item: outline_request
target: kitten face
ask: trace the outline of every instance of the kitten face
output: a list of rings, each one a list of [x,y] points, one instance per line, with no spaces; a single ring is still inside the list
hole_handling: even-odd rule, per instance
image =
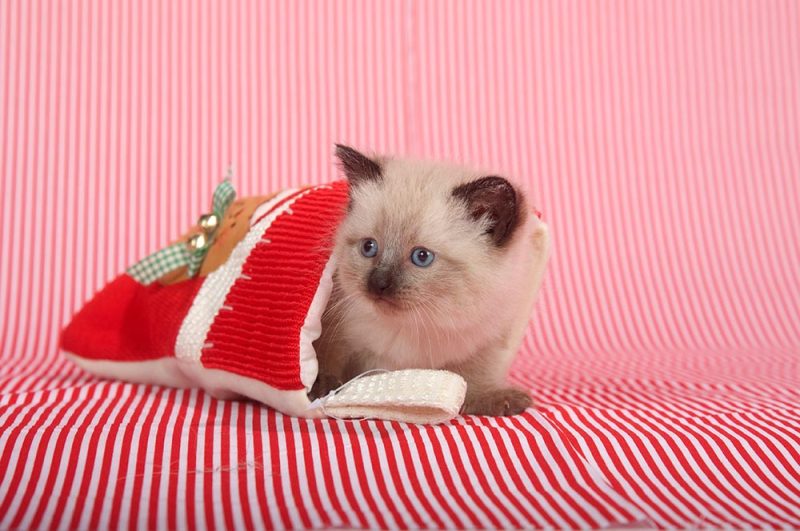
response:
[[[340,147],[338,152],[351,186],[350,210],[337,235],[337,279],[347,303],[365,312],[388,318],[412,321],[423,320],[440,324],[462,322],[503,279],[497,277],[497,265],[522,218],[521,197],[507,181],[498,177],[485,177],[465,169],[435,163],[401,160],[372,161],[347,148]]]

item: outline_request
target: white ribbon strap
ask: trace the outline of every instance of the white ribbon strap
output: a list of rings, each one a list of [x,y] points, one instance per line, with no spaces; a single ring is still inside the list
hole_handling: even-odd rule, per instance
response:
[[[392,371],[369,371],[358,376],[327,395],[312,402],[311,408],[321,408],[326,415],[341,419],[365,418],[424,424],[435,424],[448,421],[458,416],[466,394],[466,382],[460,375],[444,370],[411,369]]]

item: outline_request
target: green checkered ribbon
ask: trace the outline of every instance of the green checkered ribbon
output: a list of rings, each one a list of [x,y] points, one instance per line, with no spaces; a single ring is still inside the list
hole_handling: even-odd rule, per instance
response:
[[[187,266],[187,274],[191,277],[195,276],[199,270],[206,255],[213,242],[217,228],[236,195],[235,190],[228,178],[218,185],[213,194],[211,215],[216,216],[216,222],[211,230],[203,227],[203,232],[195,235],[187,242],[177,242],[146,257],[129,268],[126,273],[142,284],[148,285],[170,272],[181,267]]]

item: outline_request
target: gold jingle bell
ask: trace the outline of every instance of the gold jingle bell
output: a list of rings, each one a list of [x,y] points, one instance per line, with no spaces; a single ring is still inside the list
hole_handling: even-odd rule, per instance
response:
[[[204,233],[197,233],[189,238],[187,245],[191,251],[197,251],[203,249],[207,246],[209,240]]]
[[[205,214],[200,217],[197,224],[203,230],[206,235],[211,234],[217,230],[220,221],[217,215],[213,213],[208,213],[210,214]]]

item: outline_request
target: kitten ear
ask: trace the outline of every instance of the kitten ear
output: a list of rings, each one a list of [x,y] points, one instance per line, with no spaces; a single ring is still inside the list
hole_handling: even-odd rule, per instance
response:
[[[370,181],[374,181],[382,178],[382,168],[380,164],[352,148],[341,144],[336,144],[336,149],[335,153],[341,164],[343,170],[351,185],[356,185]]]
[[[476,221],[483,219],[488,223],[486,231],[495,245],[500,247],[509,241],[520,221],[520,205],[521,201],[517,190],[504,178],[497,176],[486,176],[459,186],[453,190],[452,195],[456,198],[466,203],[472,219]]]

